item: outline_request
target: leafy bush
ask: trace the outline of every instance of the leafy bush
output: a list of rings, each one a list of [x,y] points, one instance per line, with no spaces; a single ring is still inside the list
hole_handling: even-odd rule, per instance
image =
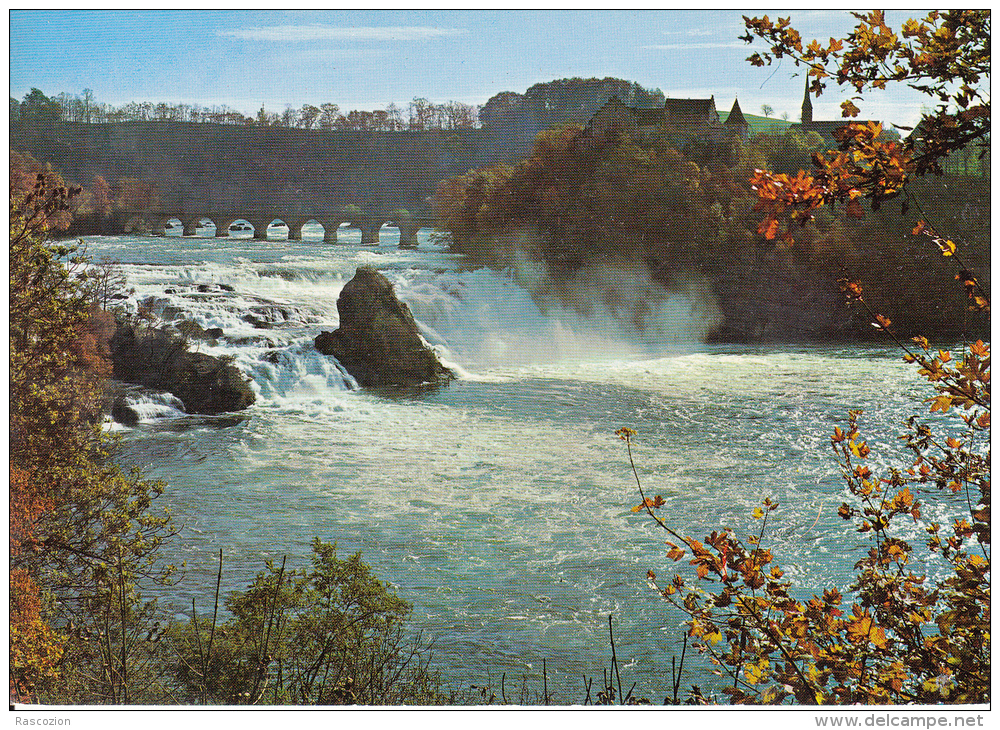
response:
[[[76,189],[67,188],[59,176],[12,152],[9,231],[10,461],[11,696],[14,701],[130,701],[127,667],[137,646],[124,628],[132,611],[144,612],[135,588],[143,580],[165,583],[172,569],[157,562],[157,549],[173,532],[169,516],[151,508],[163,486],[121,466],[114,458],[115,442],[101,430],[102,387],[111,370],[107,357],[114,319],[95,305],[81,275],[85,263],[71,247],[49,241],[49,230],[67,226]]]
[[[269,564],[245,591],[233,593],[224,602],[232,617],[222,623],[195,616],[189,624],[173,626],[168,639],[176,654],[171,671],[187,702],[231,704],[346,704],[391,705],[440,703],[447,700],[428,666],[430,645],[406,634],[406,622],[413,608],[374,576],[358,553],[343,561],[336,556],[336,546],[314,539],[311,570],[289,570]]]

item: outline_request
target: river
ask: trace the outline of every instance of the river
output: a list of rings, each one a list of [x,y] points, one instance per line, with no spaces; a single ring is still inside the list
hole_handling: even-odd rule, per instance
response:
[[[877,459],[898,459],[897,435],[923,386],[891,347],[706,345],[699,343],[708,309],[685,294],[650,290],[648,281],[634,283],[645,305],[641,324],[609,304],[581,313],[537,300],[507,274],[467,268],[422,230],[418,250],[398,250],[393,229],[384,229],[379,247],[361,247],[359,232],[343,229],[337,245],[323,245],[321,231],[305,228],[303,241],[129,236],[86,238],[88,255],[118,260],[138,299],[167,321],[183,317],[224,331],[224,337],[202,351],[233,356],[256,390],[257,403],[238,418],[186,416],[170,398],[139,397],[142,420],[136,428],[113,427],[124,436],[126,457],[169,484],[162,499],[185,529],[166,557],[187,562],[182,580],[161,598],[174,614],[186,617],[192,596],[208,611],[220,547],[225,561],[223,591],[244,587],[269,558],[305,566],[313,536],[337,542],[342,556],[356,551],[414,607],[413,624],[435,640],[435,663],[452,686],[519,681],[524,673],[538,693],[543,658],[550,690],[565,703],[583,701],[583,675],[598,678],[611,659],[606,617],[613,614],[622,681],[657,703],[669,692],[671,655],[679,649],[681,617],[647,587],[646,571],[669,572],[664,536],[646,516],[630,511],[640,502],[618,427],[634,428],[636,465],[648,495],[663,495],[662,515],[679,531],[699,538],[721,527],[756,529],[750,513],[767,496],[781,503],[764,538],[791,575],[813,591],[848,585],[852,565],[866,547],[836,513],[846,493],[829,445],[833,428],[846,422],[848,409],[864,407],[863,427],[875,437]],[[391,397],[358,390],[335,362],[312,349],[314,335],[337,327],[337,294],[361,264],[381,269],[411,308],[425,338],[461,376],[440,390]]]

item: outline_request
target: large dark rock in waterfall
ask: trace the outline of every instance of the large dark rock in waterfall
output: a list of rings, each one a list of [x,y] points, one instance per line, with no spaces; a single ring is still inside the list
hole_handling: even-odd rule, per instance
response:
[[[138,332],[130,325],[121,325],[110,342],[115,378],[122,381],[172,393],[184,403],[185,412],[209,415],[246,409],[255,402],[255,395],[242,373],[225,358],[189,351],[185,340],[169,333],[153,329]]]
[[[320,333],[315,339],[315,347],[324,354],[334,356],[362,387],[383,388],[396,388],[427,384],[443,384],[454,378],[454,373],[443,365],[419,335],[417,326],[408,307],[398,299],[386,277],[374,269],[361,267],[343,289],[337,303],[341,326],[336,331]]]

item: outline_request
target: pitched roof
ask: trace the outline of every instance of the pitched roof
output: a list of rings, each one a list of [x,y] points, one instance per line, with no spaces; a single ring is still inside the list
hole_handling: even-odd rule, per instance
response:
[[[807,132],[812,131],[816,132],[825,137],[833,138],[834,132],[852,122],[858,123],[866,123],[867,120],[845,119],[833,120],[814,121],[807,123],[792,124],[791,128]]]
[[[715,106],[713,97],[706,99],[675,99],[669,98],[665,99],[664,107],[671,122],[702,122],[708,119]]]
[[[651,126],[660,124],[665,120],[664,109],[660,107],[646,108],[639,108],[629,107],[638,126]]]
[[[744,116],[741,110],[737,98],[726,119],[723,123],[727,125],[741,125],[749,127],[749,123]]]

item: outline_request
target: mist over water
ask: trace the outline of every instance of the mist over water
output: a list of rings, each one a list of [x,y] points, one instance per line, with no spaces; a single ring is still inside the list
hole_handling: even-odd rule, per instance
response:
[[[414,624],[434,638],[437,662],[447,681],[466,685],[526,672],[539,681],[544,657],[550,686],[564,702],[582,702],[582,674],[598,677],[608,664],[607,615],[614,615],[617,652],[639,694],[660,702],[670,686],[669,666],[682,619],[648,589],[645,571],[669,572],[662,537],[648,518],[630,511],[640,501],[617,428],[628,425],[638,432],[633,453],[645,489],[666,499],[663,515],[678,531],[698,537],[725,526],[746,533],[753,509],[767,495],[782,505],[766,541],[813,590],[846,586],[848,572],[863,548],[836,513],[845,491],[829,448],[829,435],[853,407],[870,407],[861,424],[873,434],[898,434],[918,382],[891,348],[706,346],[701,343],[720,313],[707,288],[692,277],[667,290],[625,265],[615,263],[587,272],[560,289],[526,264],[507,273],[462,268],[460,259],[423,237],[416,251],[399,250],[387,229],[379,247],[361,247],[347,231],[333,247],[312,239],[299,242],[196,238],[89,238],[90,256],[120,259],[136,296],[167,322],[189,319],[225,334],[199,346],[205,353],[230,355],[251,380],[259,401],[244,414],[211,418],[185,415],[169,397],[145,395],[138,427],[122,428],[130,458],[170,484],[162,499],[186,528],[168,557],[187,561],[186,577],[160,599],[180,616],[211,599],[219,547],[225,556],[224,591],[242,588],[270,557],[305,566],[313,536],[337,542],[342,555],[357,551],[414,606]],[[337,326],[336,298],[359,264],[383,270],[412,310],[424,337],[461,376],[441,390],[392,398],[361,391],[335,360],[314,351],[312,338]],[[872,450],[887,462],[900,448],[889,438]]]

